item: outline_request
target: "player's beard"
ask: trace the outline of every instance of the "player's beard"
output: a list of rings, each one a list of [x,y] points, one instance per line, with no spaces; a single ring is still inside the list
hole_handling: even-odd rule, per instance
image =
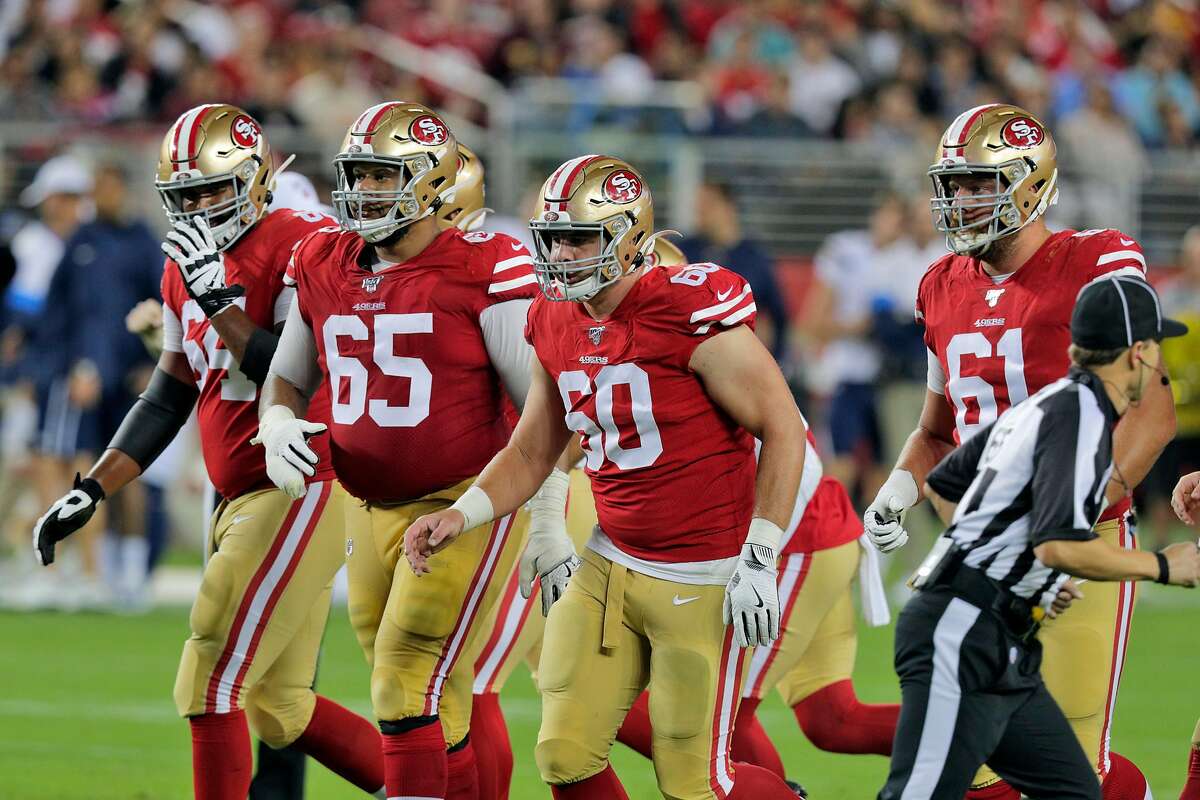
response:
[[[373,244],[376,249],[387,248],[393,246],[403,240],[408,234],[413,225],[417,220],[411,220],[404,225],[385,238]]]
[[[975,258],[994,266],[1006,261],[1014,249],[1017,231],[991,241]]]

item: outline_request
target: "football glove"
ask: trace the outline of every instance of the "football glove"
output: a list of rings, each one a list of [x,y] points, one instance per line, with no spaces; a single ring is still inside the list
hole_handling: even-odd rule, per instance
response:
[[[909,536],[903,525],[905,511],[918,502],[918,493],[915,481],[909,470],[895,469],[880,489],[875,499],[868,507],[863,516],[865,532],[877,549],[885,553],[890,552],[903,546],[908,540]]]
[[[540,580],[542,614],[547,616],[551,607],[565,592],[571,576],[579,569],[581,562],[567,533],[565,517],[569,476],[555,468],[529,504],[530,516],[530,529],[529,540],[522,554],[519,565],[520,590],[522,597],[527,599],[531,596],[533,581]]]
[[[36,521],[33,532],[33,544],[36,558],[42,566],[48,566],[54,562],[56,544],[84,526],[91,518],[98,503],[106,497],[98,481],[92,478],[82,478],[76,473],[72,491],[55,501],[44,515]]]
[[[325,431],[327,425],[296,418],[293,412],[285,406],[273,405],[263,414],[257,435],[251,440],[251,444],[262,444],[265,450],[267,475],[276,486],[295,500],[303,496],[307,490],[305,478],[314,476],[318,455],[307,445],[307,437]]]
[[[776,554],[782,537],[782,530],[768,520],[756,517],[751,521],[750,530],[739,557],[733,574],[726,588],[723,606],[723,622],[733,626],[735,646],[752,647],[756,645],[770,645],[779,635],[780,615],[777,586]]]
[[[190,220],[179,220],[166,235],[166,240],[161,245],[163,252],[177,264],[188,293],[200,306],[208,318],[212,318],[232,305],[237,297],[244,295],[244,288],[238,285],[227,286],[224,258],[217,245],[206,220],[200,216]]]

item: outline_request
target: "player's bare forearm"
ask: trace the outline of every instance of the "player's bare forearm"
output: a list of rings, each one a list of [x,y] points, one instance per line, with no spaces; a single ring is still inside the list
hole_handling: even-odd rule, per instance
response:
[[[1085,541],[1067,540],[1052,540],[1038,545],[1034,551],[1038,559],[1047,566],[1077,577],[1105,581],[1152,580],[1158,576],[1158,561],[1153,553],[1137,550],[1133,551],[1117,547],[1097,538]]]
[[[773,358],[748,327],[738,326],[708,339],[695,349],[689,365],[700,377],[710,398],[737,423],[762,441],[756,480],[755,515],[769,520],[782,528],[787,525],[794,505],[803,466],[806,430],[789,388]]]
[[[580,438],[577,436],[571,436],[566,447],[563,451],[555,465],[558,469],[566,473],[570,473],[582,459],[584,454]]]
[[[895,469],[906,470],[911,473],[917,486],[921,487],[934,467],[955,448],[953,437],[954,417],[943,396],[927,389],[925,401],[917,428],[910,434],[895,464]]]
[[[930,502],[942,523],[946,525],[950,524],[957,506],[958,505],[942,497],[934,491],[927,482],[923,482],[923,491],[924,495]]]
[[[787,526],[795,505],[804,463],[807,430],[797,409],[791,402],[791,409],[781,408],[777,410],[779,418],[764,428],[755,485],[755,505],[754,516],[764,518],[783,528]]]
[[[235,305],[231,305],[209,320],[211,324],[218,334],[223,345],[232,353],[234,360],[240,364],[245,356],[246,348],[254,331],[261,329],[241,308]]]
[[[572,432],[565,426],[561,404],[557,391],[545,370],[535,358],[531,370],[531,383],[522,414],[509,442],[486,466],[475,484],[487,494],[497,518],[516,510],[537,491],[563,454]]]
[[[88,472],[86,477],[95,479],[101,486],[106,496],[110,496],[124,486],[137,478],[142,471],[139,465],[128,455],[120,450],[110,448],[105,451],[97,462]]]
[[[290,382],[273,373],[269,373],[262,387],[259,409],[260,420],[265,411],[273,405],[281,405],[290,409],[296,417],[303,418],[309,405],[309,398]]]
[[[1173,396],[1169,386],[1164,386],[1156,378],[1147,386],[1141,401],[1136,407],[1131,406],[1113,432],[1113,459],[1116,467],[1105,492],[1109,504],[1114,504],[1122,499],[1145,478],[1168,443],[1174,438],[1176,430],[1176,416]]]

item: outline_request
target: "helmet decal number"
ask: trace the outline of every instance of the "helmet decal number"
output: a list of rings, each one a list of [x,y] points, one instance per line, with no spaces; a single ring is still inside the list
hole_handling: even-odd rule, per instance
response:
[[[435,116],[427,114],[414,119],[410,127],[410,137],[417,142],[426,146],[435,146],[443,144],[449,139],[449,131],[446,125]]]
[[[253,149],[257,147],[261,138],[261,130],[256,122],[247,115],[240,114],[233,121],[231,128],[231,138],[235,145],[244,149]]]
[[[612,173],[603,183],[602,191],[605,198],[613,202],[623,204],[635,201],[643,194],[642,180],[634,173],[625,169],[621,169]]]
[[[1007,146],[1024,149],[1035,147],[1043,143],[1045,136],[1043,128],[1039,123],[1027,116],[1018,116],[1008,121],[1003,127],[1001,133],[1001,139]]]

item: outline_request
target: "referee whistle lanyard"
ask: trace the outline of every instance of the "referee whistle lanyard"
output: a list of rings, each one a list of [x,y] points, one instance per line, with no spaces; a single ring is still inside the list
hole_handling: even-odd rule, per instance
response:
[[[606,649],[611,649],[617,646],[619,639],[620,627],[622,623],[625,589],[625,582],[627,571],[626,567],[610,561],[606,591],[605,606],[603,614],[602,639],[601,646]]]

